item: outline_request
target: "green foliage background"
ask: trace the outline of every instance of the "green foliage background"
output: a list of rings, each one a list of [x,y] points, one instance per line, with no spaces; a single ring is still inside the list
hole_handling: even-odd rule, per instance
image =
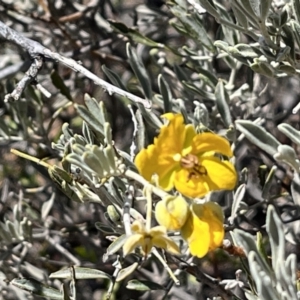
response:
[[[0,20],[10,27],[56,52],[78,61],[94,74],[120,88],[149,101],[153,109],[145,108],[112,90],[105,90],[81,74],[52,61],[46,61],[36,80],[51,94],[40,91],[37,85],[28,86],[19,101],[4,102],[5,95],[12,91],[31,63],[27,53],[9,44],[0,49],[0,150],[0,295],[5,299],[91,299],[264,299],[297,299],[297,277],[299,266],[299,148],[300,144],[299,113],[300,2],[296,0],[241,0],[101,1],[20,1],[0,1]],[[183,114],[187,122],[192,123],[200,130],[206,127],[226,137],[233,143],[236,167],[240,178],[236,191],[214,193],[211,198],[223,206],[226,222],[227,237],[234,246],[226,246],[200,260],[163,254],[167,264],[180,282],[177,287],[161,263],[153,256],[146,260],[139,253],[123,258],[121,254],[123,227],[122,210],[134,185],[132,218],[145,214],[142,185],[127,177],[118,177],[125,167],[134,170],[132,159],[137,151],[152,142],[161,125],[160,114],[170,111]],[[36,158],[36,162],[13,155],[9,149],[16,149]],[[103,181],[108,173],[116,177]]]

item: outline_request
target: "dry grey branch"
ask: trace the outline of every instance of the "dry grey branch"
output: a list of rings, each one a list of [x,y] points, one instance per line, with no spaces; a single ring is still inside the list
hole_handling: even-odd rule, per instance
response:
[[[150,101],[141,98],[114,86],[103,80],[72,59],[63,56],[58,53],[53,52],[39,43],[23,36],[0,21],[0,35],[3,39],[16,45],[27,51],[30,56],[34,59],[41,57],[47,58],[61,63],[69,68],[81,73],[88,78],[92,80],[95,84],[99,85],[111,95],[115,93],[119,95],[127,98],[135,103],[141,103],[145,108],[150,109],[151,105]],[[26,76],[19,84],[16,91],[11,95],[6,96],[8,97],[12,97],[17,100],[20,96],[19,95],[23,90],[23,88],[26,81],[27,84],[29,80]],[[37,75],[37,72],[33,72],[32,74]],[[32,69],[35,69],[36,67],[32,65]]]

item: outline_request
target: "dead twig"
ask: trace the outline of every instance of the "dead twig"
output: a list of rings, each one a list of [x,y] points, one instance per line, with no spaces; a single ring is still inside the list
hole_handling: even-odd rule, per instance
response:
[[[20,47],[27,52],[34,60],[34,62],[22,80],[18,84],[15,90],[11,94],[6,96],[5,99],[13,98],[17,100],[27,84],[37,76],[39,70],[37,67],[39,61],[43,58],[47,58],[55,61],[61,63],[69,68],[73,69],[74,71],[79,72],[91,80],[96,84],[100,86],[105,90],[111,95],[115,93],[116,94],[127,98],[133,102],[142,104],[145,108],[150,109],[152,103],[145,99],[143,99],[119,88],[101,79],[97,76],[85,68],[79,63],[70,58],[65,57],[57,53],[52,51],[41,44],[35,41],[25,37],[19,33],[9,27],[0,21],[0,38],[12,43]]]

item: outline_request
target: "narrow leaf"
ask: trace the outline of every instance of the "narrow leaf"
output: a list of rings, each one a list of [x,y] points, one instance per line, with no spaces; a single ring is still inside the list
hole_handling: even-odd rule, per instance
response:
[[[111,82],[111,83],[120,88],[123,90],[127,91],[127,89],[119,76],[114,72],[108,68],[104,65],[102,67],[103,72],[104,72]]]
[[[128,282],[126,288],[128,289],[142,291],[159,290],[164,290],[164,287],[154,282],[146,281],[132,280]]]
[[[264,23],[265,22],[267,18],[270,11],[270,8],[273,0],[261,0],[260,3],[260,13],[261,19]]]
[[[245,198],[244,197],[246,190],[246,186],[245,184],[241,184],[238,188],[234,195],[234,199],[232,204],[231,215],[229,218],[229,221],[232,225],[237,213],[240,206],[241,201]]]
[[[147,46],[159,48],[164,48],[164,45],[156,42],[152,40],[147,37],[142,35],[141,33],[134,29],[129,28],[124,24],[120,22],[117,22],[112,20],[108,20],[108,21],[113,29],[123,34],[124,35],[129,36],[135,42],[143,44]]]
[[[159,89],[163,99],[164,103],[164,111],[165,113],[173,111],[172,110],[172,93],[169,85],[162,75],[160,74],[158,77],[158,81]]]
[[[53,71],[51,74],[51,79],[53,84],[61,93],[61,94],[65,96],[68,100],[73,101],[69,88],[66,86],[63,80],[60,76],[56,71]]]
[[[103,129],[104,131],[103,126],[92,114],[86,107],[81,105],[76,104],[74,105],[79,114],[82,118],[95,132],[95,133],[100,140],[104,140]]]
[[[140,264],[136,262],[131,265],[121,270],[118,275],[116,279],[116,282],[120,282],[130,275],[136,270],[139,265]]]
[[[273,156],[277,151],[278,146],[281,145],[275,138],[262,127],[253,123],[253,122],[246,120],[237,120],[235,122],[237,130],[244,134],[247,139],[260,148],[269,154]]]
[[[300,132],[290,125],[286,123],[283,123],[279,125],[278,124],[277,128],[290,139],[295,143],[298,145],[300,145]]]
[[[11,284],[34,295],[45,297],[55,300],[63,300],[63,296],[59,290],[46,286],[39,282],[33,279],[30,279],[23,278],[19,279],[12,279]]]
[[[123,246],[126,240],[127,236],[124,234],[123,234],[110,244],[111,245],[107,248],[107,252],[104,254],[103,259],[104,262],[109,258],[107,257],[115,253],[120,250]]]
[[[102,271],[95,269],[86,268],[80,267],[74,267],[75,275],[75,279],[99,279],[99,278],[111,280],[111,276],[108,274]],[[72,273],[70,268],[66,268],[68,269],[63,269],[56,272],[50,274],[49,278],[66,279],[72,279]]]
[[[134,48],[128,43],[126,49],[130,64],[136,76],[142,87],[145,96],[149,101],[152,97],[152,93],[151,82],[143,63],[137,55],[137,54]]]
[[[232,123],[232,122],[229,105],[229,100],[230,102],[229,96],[225,88],[222,80],[219,80],[215,90],[215,93],[217,108],[226,127],[228,128]]]

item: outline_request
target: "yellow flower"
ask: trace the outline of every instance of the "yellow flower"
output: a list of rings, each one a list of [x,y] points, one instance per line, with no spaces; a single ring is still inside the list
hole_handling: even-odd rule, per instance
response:
[[[183,124],[183,115],[168,113],[162,116],[170,122],[162,127],[159,136],[154,139],[154,144],[150,145],[145,149],[141,150],[135,158],[135,163],[141,175],[146,179],[150,181],[153,175],[157,174],[160,187],[167,191],[171,190],[174,186],[182,194],[189,197],[202,197],[210,191],[226,189],[230,190],[235,187],[237,179],[236,171],[232,163],[217,156],[216,154],[220,154],[221,156],[232,157],[233,155],[229,142],[225,139],[213,133],[208,132],[197,134],[194,127],[191,124],[187,125]]]
[[[189,214],[189,207],[186,201],[182,197],[166,196],[162,201],[158,202],[155,208],[155,215],[157,222],[161,225],[165,227],[169,230],[179,230],[184,224]]]
[[[148,255],[153,247],[162,248],[174,254],[180,254],[179,248],[173,240],[167,236],[167,232],[165,227],[161,226],[157,226],[152,228],[148,231],[146,229],[144,225],[141,221],[136,220],[132,224],[131,228],[133,233],[132,235],[128,237],[123,246],[123,250],[124,256],[132,252],[135,248],[140,246],[145,254]]]
[[[217,204],[213,202],[209,202],[204,204],[194,204],[190,206],[191,213],[183,227],[181,229],[181,234],[184,239],[188,242],[191,254],[200,258],[206,255],[208,251],[213,250],[221,246],[224,236],[224,232],[223,223],[224,219],[221,207]]]

